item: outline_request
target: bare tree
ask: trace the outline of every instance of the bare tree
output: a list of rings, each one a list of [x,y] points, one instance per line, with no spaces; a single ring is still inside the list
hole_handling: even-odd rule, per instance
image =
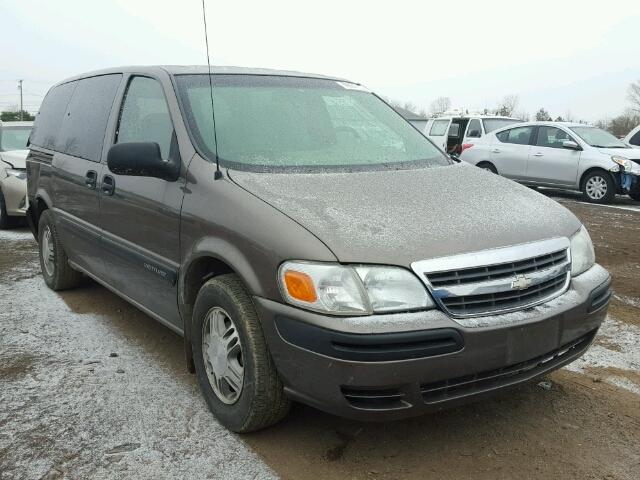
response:
[[[627,111],[611,120],[608,125],[608,130],[617,137],[621,138],[625,136],[640,123],[640,112],[633,109],[628,109]]]
[[[404,103],[403,108],[415,114],[418,107],[412,102],[408,101]]]
[[[518,104],[519,100],[518,95],[508,95],[503,97],[496,110],[496,115],[505,116],[509,117],[513,114]]]
[[[628,99],[631,103],[631,109],[637,112],[640,112],[640,79],[639,81],[634,82],[629,85],[628,92]]]
[[[513,112],[513,117],[524,122],[525,122],[529,121],[530,117],[530,116],[527,112],[523,111]]]
[[[449,97],[442,96],[435,99],[430,105],[430,112],[433,116],[437,116],[442,114],[451,108],[451,101]]]
[[[570,110],[567,110],[564,117],[566,122],[575,122],[575,119]]]

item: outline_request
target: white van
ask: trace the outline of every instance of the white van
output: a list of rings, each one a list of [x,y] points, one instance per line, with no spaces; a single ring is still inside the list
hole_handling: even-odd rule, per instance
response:
[[[520,120],[509,117],[467,114],[449,114],[445,113],[443,116],[429,119],[426,123],[422,122],[418,124],[412,122],[416,128],[417,128],[443,150],[450,154],[460,155],[464,149],[464,145],[472,141],[468,139],[476,139],[491,131],[513,124],[522,122]]]

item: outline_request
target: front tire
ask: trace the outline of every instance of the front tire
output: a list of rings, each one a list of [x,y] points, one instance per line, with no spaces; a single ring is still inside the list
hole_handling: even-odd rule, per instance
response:
[[[50,210],[45,210],[40,217],[38,228],[39,257],[43,277],[48,287],[55,291],[63,290],[72,288],[76,286],[80,283],[82,277],[81,273],[71,268],[68,263],[68,259],[58,234],[56,226],[52,214]]]
[[[5,229],[13,226],[13,219],[10,218],[7,213],[5,200],[2,192],[0,189],[0,229]]]
[[[214,278],[205,283],[199,292],[194,306],[192,336],[193,353],[197,379],[209,408],[219,421],[232,432],[243,433],[258,430],[275,424],[287,414],[291,401],[285,396],[283,386],[271,358],[253,302],[239,278],[234,274],[226,274]]]
[[[587,174],[587,176],[583,179],[582,188],[583,197],[587,202],[602,204],[610,203],[615,197],[615,191],[616,187],[613,177],[607,172],[599,170],[595,170]]]
[[[635,201],[640,201],[640,181],[635,184],[635,185],[633,189],[629,191],[628,196]]]

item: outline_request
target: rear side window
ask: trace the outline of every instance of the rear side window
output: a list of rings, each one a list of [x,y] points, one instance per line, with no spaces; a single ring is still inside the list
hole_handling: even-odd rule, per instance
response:
[[[629,142],[631,145],[640,146],[640,130],[634,134],[630,139]]]
[[[497,133],[496,136],[501,142],[506,143],[525,145],[529,144],[534,127],[532,126],[527,126],[525,127],[520,127],[507,130]]]
[[[34,128],[31,135],[30,143],[36,146],[51,149],[55,149],[60,128],[68,105],[77,83],[76,81],[56,86],[49,91],[44,99],[35,121]]]
[[[482,129],[481,127],[480,120],[476,119],[472,119],[469,123],[467,131],[467,137],[477,138],[482,136]]]
[[[460,124],[456,123],[452,123],[449,129],[448,137],[458,137],[459,135],[460,128]]]
[[[430,131],[429,135],[434,136],[442,136],[446,133],[448,125],[449,125],[449,120],[435,120],[432,125]]]
[[[168,159],[173,132],[173,127],[169,111],[161,85],[154,79],[139,76],[133,78],[129,84],[123,105],[121,110],[116,143],[141,142],[156,142],[159,146],[163,159]]]
[[[74,93],[68,106],[62,127],[59,133],[56,146],[57,151],[89,160],[99,162],[104,141],[106,126],[122,75],[116,74],[93,77],[79,80]]]

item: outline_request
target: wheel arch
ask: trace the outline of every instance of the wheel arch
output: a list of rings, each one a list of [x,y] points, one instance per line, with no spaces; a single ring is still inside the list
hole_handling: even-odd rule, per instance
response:
[[[193,361],[193,349],[191,341],[191,336],[193,320],[193,308],[199,291],[206,282],[217,276],[231,273],[237,275],[250,295],[262,295],[265,291],[259,276],[248,259],[243,255],[237,247],[221,239],[206,238],[199,242],[185,260],[180,269],[178,280],[178,301],[180,313],[183,323],[183,327],[187,368],[191,373],[195,372]]]
[[[583,172],[580,178],[579,185],[579,189],[582,191],[584,187],[584,183],[586,179],[589,174],[597,171],[602,172],[609,175],[613,180],[617,190],[618,186],[618,182],[616,176],[610,171],[602,167],[595,166],[589,168]]]

